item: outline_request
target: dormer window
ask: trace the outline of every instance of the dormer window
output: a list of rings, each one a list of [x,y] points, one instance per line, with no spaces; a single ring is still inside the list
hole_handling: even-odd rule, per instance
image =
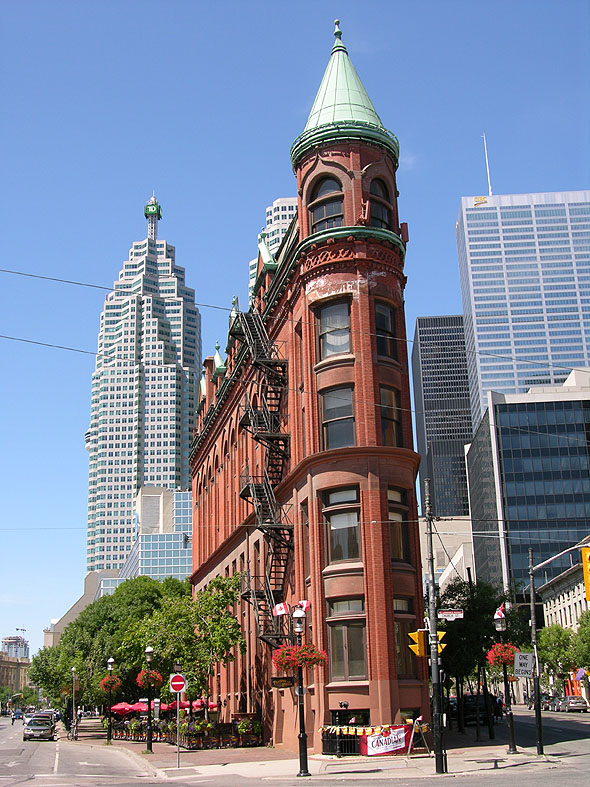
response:
[[[391,229],[392,225],[392,207],[390,201],[389,193],[385,184],[381,179],[374,179],[370,185],[370,226],[385,229]]]
[[[312,193],[312,199],[309,206],[311,219],[311,232],[314,233],[335,227],[343,226],[343,200],[342,187],[339,181],[334,178],[328,177],[322,179],[315,187]]]

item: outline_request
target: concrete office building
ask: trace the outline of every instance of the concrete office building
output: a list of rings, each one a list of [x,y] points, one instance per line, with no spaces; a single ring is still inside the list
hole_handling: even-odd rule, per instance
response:
[[[419,317],[416,322],[412,354],[412,370],[417,447],[422,459],[420,469],[420,485],[423,513],[425,509],[424,490],[424,479],[429,477],[432,510],[435,516],[466,516],[469,512],[464,453],[464,445],[472,439],[472,426],[463,319],[461,315],[448,316]]]
[[[486,391],[491,390],[508,394],[524,392],[531,386],[564,382],[571,368],[590,365],[590,190],[567,192],[516,194],[462,198],[457,224],[457,238],[473,425],[477,426],[487,404]]]
[[[86,445],[90,455],[89,468],[87,567],[89,571],[120,569],[132,545],[136,496],[141,487],[147,485],[186,489],[191,485],[188,457],[195,412],[195,389],[201,353],[200,315],[196,307],[194,290],[185,286],[185,270],[175,264],[175,248],[158,237],[157,229],[162,209],[153,196],[144,209],[148,224],[148,238],[134,243],[111,293],[107,296],[100,321],[96,366],[92,379],[91,420],[86,436]]]
[[[193,549],[195,590],[205,587],[212,577],[244,572],[243,594],[234,611],[248,640],[247,652],[225,667],[209,690],[223,697],[222,721],[241,711],[260,714],[267,740],[297,750],[297,710],[290,690],[271,687],[272,649],[291,641],[290,615],[272,615],[274,605],[309,600],[305,638],[328,652],[329,664],[305,671],[305,694],[308,743],[317,752],[321,746],[320,725],[355,719],[357,724],[385,724],[428,713],[427,664],[410,651],[408,633],[422,625],[423,605],[415,484],[419,459],[413,448],[403,295],[407,228],[399,221],[397,198],[398,141],[383,125],[352,64],[337,27],[331,56],[305,128],[291,147],[291,162],[297,178],[298,210],[272,264],[259,254],[255,291],[248,311],[231,311],[227,361],[208,357],[191,457],[194,507]]]
[[[562,386],[538,386],[523,394],[488,393],[488,408],[467,451],[467,463],[476,577],[520,594],[528,584],[528,549],[533,548],[535,565],[578,543],[587,535],[590,513],[590,369],[573,371]],[[570,566],[570,556],[566,555],[549,564],[543,571],[547,582]]]

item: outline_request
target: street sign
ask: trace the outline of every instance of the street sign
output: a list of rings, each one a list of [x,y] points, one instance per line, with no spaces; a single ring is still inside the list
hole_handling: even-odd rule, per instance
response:
[[[533,653],[516,652],[515,654],[514,669],[514,676],[518,677],[533,678]]]
[[[180,693],[185,691],[187,687],[187,682],[184,676],[179,673],[175,673],[170,676],[170,691],[176,693]]]
[[[437,617],[440,619],[450,620],[463,619],[464,617],[464,611],[461,609],[441,609],[437,611]]]
[[[294,676],[278,676],[274,677],[271,677],[271,685],[273,688],[277,688],[281,689],[293,687],[295,684],[295,680]]]

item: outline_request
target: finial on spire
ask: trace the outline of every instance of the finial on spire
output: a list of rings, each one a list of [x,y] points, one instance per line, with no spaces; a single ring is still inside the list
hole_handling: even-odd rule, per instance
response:
[[[339,25],[340,25],[340,21],[341,20],[338,19],[334,20],[335,28],[334,35],[337,39],[341,39],[342,35],[342,30],[341,32]]]
[[[155,191],[154,193],[145,206],[144,215],[148,222],[148,239],[157,240],[157,226],[158,222],[162,217],[162,209],[155,196]]]

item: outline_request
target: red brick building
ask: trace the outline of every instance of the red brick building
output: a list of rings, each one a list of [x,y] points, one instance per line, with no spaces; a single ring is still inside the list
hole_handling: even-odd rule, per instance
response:
[[[394,723],[417,712],[428,712],[426,660],[413,658],[407,633],[422,626],[423,610],[415,482],[420,457],[413,450],[403,297],[406,231],[398,216],[396,176],[399,143],[384,127],[348,57],[338,27],[330,59],[306,126],[290,150],[297,181],[298,213],[274,258],[261,237],[258,276],[253,303],[247,313],[235,306],[230,318],[226,361],[218,354],[206,360],[192,456],[194,515],[194,585],[201,588],[216,574],[244,573],[244,597],[236,610],[248,641],[248,652],[218,673],[210,694],[220,696],[224,721],[236,712],[257,712],[264,722],[267,739],[297,749],[297,699],[292,689],[271,689],[272,649],[290,638],[290,616],[272,617],[271,608],[281,601],[311,600],[306,638],[329,653],[329,665],[307,672],[306,717],[309,744],[317,751],[321,744],[318,727],[335,721],[341,702],[349,702],[339,721],[372,724]]]

